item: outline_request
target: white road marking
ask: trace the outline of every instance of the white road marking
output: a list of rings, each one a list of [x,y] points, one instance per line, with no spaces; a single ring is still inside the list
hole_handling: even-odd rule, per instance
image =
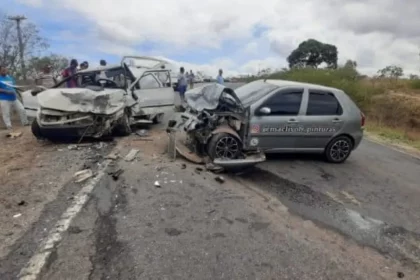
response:
[[[62,235],[68,228],[73,220],[81,210],[86,202],[88,201],[89,197],[96,185],[106,173],[105,170],[112,160],[105,160],[98,172],[98,174],[87,183],[74,198],[74,202],[72,204],[63,214],[55,226],[49,233],[47,237],[41,244],[36,253],[31,258],[25,267],[20,272],[18,276],[20,280],[36,280],[39,276],[54,248],[62,239]]]

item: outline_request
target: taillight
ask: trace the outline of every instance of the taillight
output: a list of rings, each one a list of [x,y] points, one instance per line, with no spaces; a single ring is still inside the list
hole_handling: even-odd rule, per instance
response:
[[[363,128],[365,126],[365,122],[366,118],[364,114],[362,112],[360,113],[361,115],[361,127]]]

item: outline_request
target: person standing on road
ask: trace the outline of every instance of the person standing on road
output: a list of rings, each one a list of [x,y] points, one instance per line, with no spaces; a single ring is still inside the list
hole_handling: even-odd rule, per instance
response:
[[[72,76],[76,74],[78,65],[78,63],[76,59],[72,59],[70,63],[70,66],[63,71],[62,76],[64,79]],[[71,79],[67,80],[66,84],[68,88],[73,88],[77,87],[77,82],[75,78],[73,76]]]
[[[190,89],[193,89],[194,85],[194,82],[195,76],[192,71],[191,69],[190,72],[188,76],[189,86],[190,84]]]
[[[217,77],[217,83],[223,85],[224,85],[223,72],[223,70],[221,69],[219,69],[219,73]]]
[[[178,76],[178,84],[177,86],[179,94],[180,94],[181,102],[184,101],[184,96],[187,89],[187,79],[185,74],[185,70],[184,67],[180,67],[180,72]]]
[[[10,114],[10,108],[13,106],[18,113],[19,114],[22,125],[28,125],[28,121],[24,107],[21,102],[17,99],[15,87],[16,86],[15,81],[12,77],[8,75],[8,69],[4,66],[0,66],[0,102],[3,120],[5,124],[7,129],[12,129]]]
[[[50,88],[55,85],[57,81],[51,73],[51,65],[46,65],[43,69],[43,74],[42,72],[36,80],[36,84],[38,85],[41,85],[47,88]]]

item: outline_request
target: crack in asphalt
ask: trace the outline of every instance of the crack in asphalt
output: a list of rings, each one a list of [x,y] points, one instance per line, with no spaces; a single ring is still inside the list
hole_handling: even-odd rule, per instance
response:
[[[361,215],[357,212],[346,208],[341,204],[335,201],[325,194],[316,191],[306,185],[297,183],[284,178],[266,170],[256,167],[239,177],[251,183],[258,188],[274,195],[278,199],[287,207],[291,213],[312,221],[321,226],[333,230],[353,239],[362,245],[375,249],[381,253],[392,257],[400,261],[405,265],[411,266],[415,268],[420,268],[420,234],[409,231],[402,227],[391,225],[375,219]]]

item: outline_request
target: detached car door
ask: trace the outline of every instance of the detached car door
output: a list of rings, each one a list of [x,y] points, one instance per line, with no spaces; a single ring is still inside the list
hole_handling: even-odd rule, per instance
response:
[[[294,151],[298,135],[300,120],[301,107],[304,90],[303,88],[289,88],[282,89],[268,96],[261,101],[254,104],[251,108],[251,112],[252,116],[250,121],[248,146],[252,147],[258,147],[267,152],[277,152]]]
[[[304,128],[297,143],[297,149],[301,149],[305,150],[312,149],[315,151],[324,149],[330,140],[342,130],[345,119],[343,108],[333,92],[315,89],[309,89],[307,96],[307,108],[304,108],[304,115],[301,119],[301,123]]]

